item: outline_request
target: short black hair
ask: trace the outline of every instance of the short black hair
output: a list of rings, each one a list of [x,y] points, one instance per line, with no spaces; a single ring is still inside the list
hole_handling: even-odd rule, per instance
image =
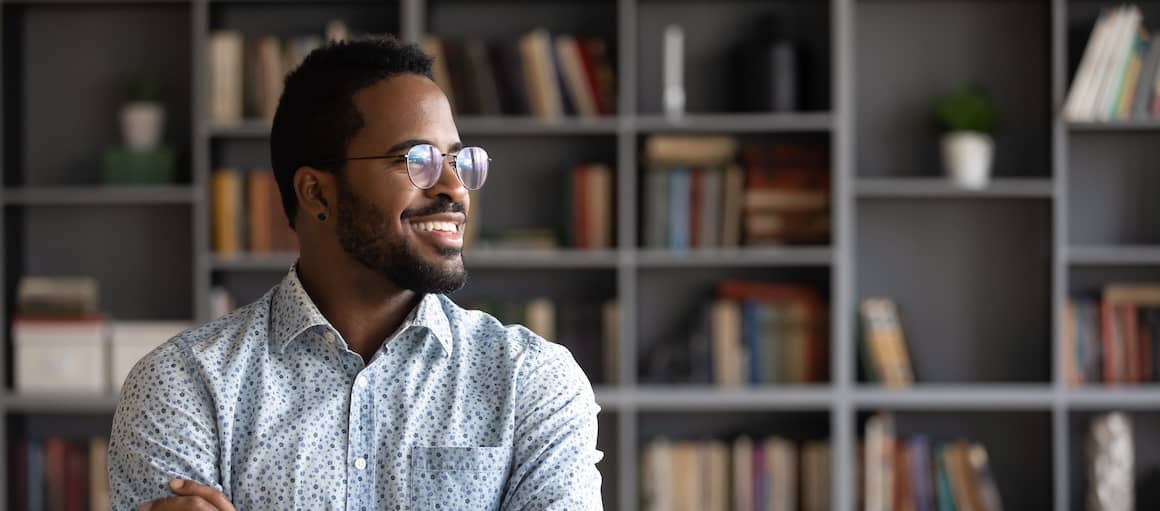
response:
[[[413,74],[431,78],[432,59],[414,44],[407,44],[389,36],[377,38],[361,38],[340,42],[333,42],[310,53],[298,68],[289,73],[274,117],[270,140],[271,157],[274,174],[280,190],[284,210],[292,228],[298,205],[293,180],[296,169],[308,165],[329,172],[340,172],[348,143],[365,124],[353,100],[355,93],[384,79],[403,74]]]

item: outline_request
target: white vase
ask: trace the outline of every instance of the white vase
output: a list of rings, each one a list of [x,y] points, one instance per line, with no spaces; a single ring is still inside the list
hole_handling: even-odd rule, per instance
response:
[[[126,146],[135,151],[145,151],[157,149],[160,145],[165,119],[165,109],[160,103],[139,101],[128,103],[121,108],[120,115],[122,134]]]
[[[953,184],[962,188],[975,190],[985,188],[990,180],[994,154],[994,142],[991,136],[980,132],[960,131],[944,134],[941,140],[941,151],[944,167]]]

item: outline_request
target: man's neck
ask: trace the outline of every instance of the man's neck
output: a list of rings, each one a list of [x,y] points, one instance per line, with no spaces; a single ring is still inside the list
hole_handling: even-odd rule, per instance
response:
[[[319,258],[310,257],[304,252],[298,263],[298,276],[305,290],[323,315],[338,331],[351,349],[360,355],[367,364],[389,335],[398,328],[422,297],[412,291],[399,288],[379,273],[358,264],[319,264]]]

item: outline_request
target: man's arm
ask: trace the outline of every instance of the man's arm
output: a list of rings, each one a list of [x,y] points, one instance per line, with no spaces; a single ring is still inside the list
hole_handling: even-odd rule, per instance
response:
[[[600,490],[601,476],[595,465],[604,455],[596,449],[598,408],[590,383],[569,352],[560,345],[551,344],[541,351],[529,353],[517,376],[517,393],[515,407],[514,455],[513,467],[502,508],[506,510],[601,510],[602,506]]]
[[[218,467],[219,451],[213,405],[204,385],[193,369],[187,353],[174,342],[169,342],[146,356],[133,368],[124,385],[114,418],[109,450],[109,480],[113,510],[135,509],[143,502],[174,496],[168,484],[174,478],[188,479],[221,490]]]

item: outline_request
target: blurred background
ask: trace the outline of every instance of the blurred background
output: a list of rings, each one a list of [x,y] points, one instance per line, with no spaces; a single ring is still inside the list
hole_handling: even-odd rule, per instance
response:
[[[269,167],[268,130],[284,76],[311,50],[331,40],[389,34],[421,44],[435,59],[435,79],[453,102],[463,142],[487,148],[495,163],[488,186],[474,197],[466,263],[472,278],[452,299],[530,328],[570,348],[597,390],[605,509],[965,509],[1113,510],[1160,507],[1160,292],[1160,152],[1160,42],[1148,32],[1160,18],[1160,4],[1083,0],[5,0],[0,3],[3,94],[0,283],[0,414],[0,499],[8,509],[108,509],[104,454],[119,385],[135,360],[175,333],[256,299],[282,278],[297,256]]]

